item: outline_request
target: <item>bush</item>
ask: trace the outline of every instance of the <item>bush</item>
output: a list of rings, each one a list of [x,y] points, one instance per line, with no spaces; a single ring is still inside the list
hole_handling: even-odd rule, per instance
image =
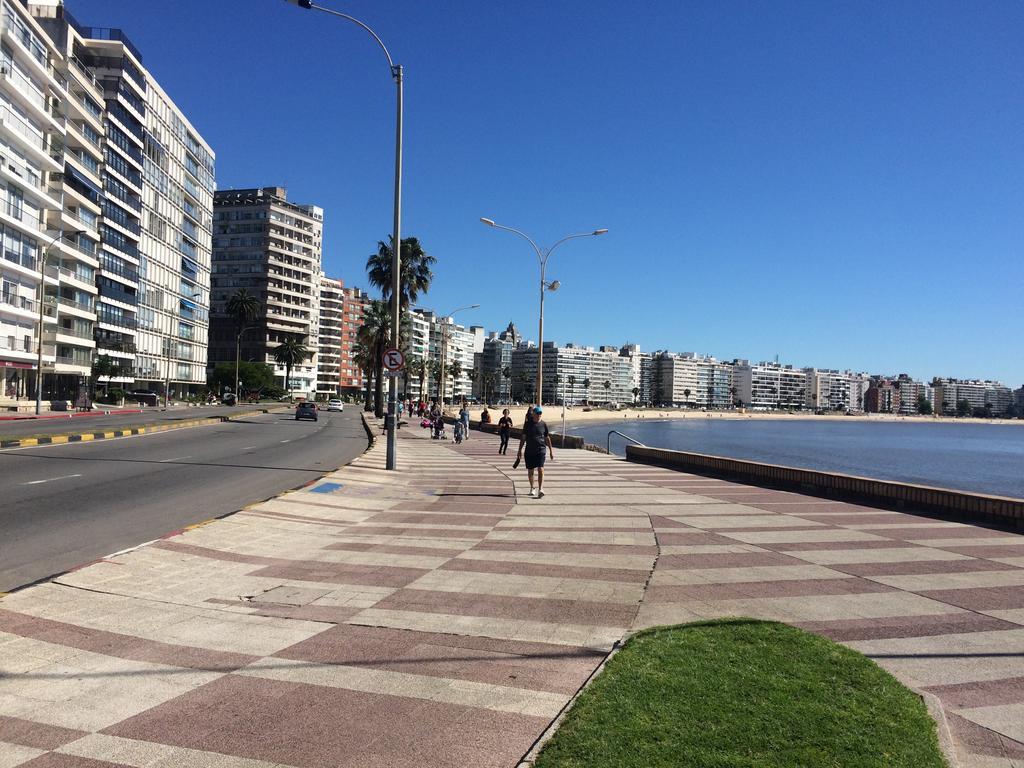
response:
[[[123,389],[116,387],[114,388],[108,388],[104,394],[103,401],[109,404],[118,404],[125,398],[126,394]]]

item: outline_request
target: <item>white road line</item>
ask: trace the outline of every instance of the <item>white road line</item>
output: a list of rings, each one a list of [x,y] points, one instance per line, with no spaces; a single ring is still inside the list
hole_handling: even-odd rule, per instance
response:
[[[62,476],[41,480],[32,481],[20,484],[23,485],[30,485],[41,484],[49,482],[58,480],[74,478],[83,476],[80,474],[69,474],[71,475]]]
[[[161,460],[157,463],[165,463],[172,462],[184,459],[190,458],[190,456],[182,456]]]
[[[290,440],[281,440],[280,443],[286,443],[290,442]]]
[[[256,448],[258,446],[245,446],[247,447],[243,447],[242,450],[247,450]]]

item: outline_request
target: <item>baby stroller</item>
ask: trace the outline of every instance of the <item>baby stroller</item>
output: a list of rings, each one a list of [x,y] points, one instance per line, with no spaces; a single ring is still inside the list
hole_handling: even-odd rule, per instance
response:
[[[464,436],[464,423],[460,420],[456,420],[453,427],[454,439],[455,444],[461,444]]]
[[[442,440],[448,439],[445,432],[445,423],[443,417],[438,417],[434,423],[434,430],[433,439]]]

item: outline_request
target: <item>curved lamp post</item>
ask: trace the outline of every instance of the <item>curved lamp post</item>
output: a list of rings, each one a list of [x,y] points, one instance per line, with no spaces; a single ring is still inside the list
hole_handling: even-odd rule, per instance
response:
[[[533,239],[520,230],[499,224],[491,219],[481,217],[480,221],[488,226],[512,232],[527,240],[533,248],[537,256],[540,269],[540,297],[538,343],[538,366],[536,382],[536,402],[541,405],[543,401],[542,387],[543,383],[543,343],[544,321],[544,296],[547,291],[556,291],[560,286],[560,281],[556,280],[547,282],[545,278],[547,262],[552,252],[561,244],[572,239],[602,235],[608,232],[607,228],[597,229],[593,231],[565,236],[546,249],[540,248]]]
[[[388,50],[379,36],[366,24],[353,16],[315,4],[309,0],[285,0],[290,3],[305,9],[316,10],[352,22],[370,34],[381,48],[387,59],[391,75],[396,85],[397,96],[396,105],[396,134],[394,188],[394,210],[392,246],[392,303],[391,346],[399,348],[400,320],[400,311],[401,189],[403,141],[403,68],[401,64],[395,64]],[[389,383],[388,408],[385,420],[387,439],[386,470],[396,470],[396,439],[397,377],[392,376]]]
[[[42,368],[45,286],[45,274],[46,258],[50,249],[59,239],[86,234],[81,229],[69,232],[60,232],[50,240],[43,250],[40,257],[40,278],[37,355],[36,400],[35,414],[40,416],[42,401],[42,386],[43,372]]]

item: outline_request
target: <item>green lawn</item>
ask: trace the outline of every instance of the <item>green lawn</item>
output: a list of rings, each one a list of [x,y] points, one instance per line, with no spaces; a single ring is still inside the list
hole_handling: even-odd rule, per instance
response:
[[[553,738],[542,748],[536,768],[654,768],[665,766],[692,768],[802,767],[811,768],[940,768],[946,765],[937,742],[934,724],[919,698],[864,656],[827,640],[783,624],[741,619],[651,629],[632,638],[579,698]]]

